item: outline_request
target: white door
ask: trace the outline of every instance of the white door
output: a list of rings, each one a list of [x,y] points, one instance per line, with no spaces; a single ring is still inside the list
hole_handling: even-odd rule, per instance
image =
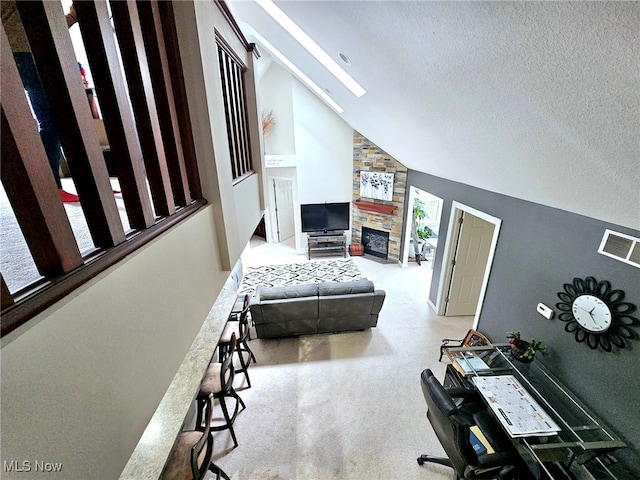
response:
[[[274,199],[276,223],[278,242],[281,242],[294,235],[295,231],[294,206],[293,199],[293,180],[285,178],[273,178],[272,183],[274,194]]]
[[[467,212],[462,212],[460,228],[449,289],[446,302],[445,315],[452,316],[474,315],[476,311],[485,273],[490,251],[494,228],[493,224]]]

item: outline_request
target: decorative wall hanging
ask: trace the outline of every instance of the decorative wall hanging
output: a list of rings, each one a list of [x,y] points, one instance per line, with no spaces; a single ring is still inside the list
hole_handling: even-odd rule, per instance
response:
[[[394,174],[392,173],[380,172],[360,171],[360,196],[370,198],[391,201],[393,197],[393,190]]]
[[[262,111],[262,122],[263,136],[267,136],[271,131],[275,125],[275,120],[272,111]]]

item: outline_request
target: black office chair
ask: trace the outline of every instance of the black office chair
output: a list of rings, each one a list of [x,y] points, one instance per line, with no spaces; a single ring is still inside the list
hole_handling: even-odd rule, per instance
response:
[[[520,459],[510,440],[489,413],[476,392],[462,388],[444,388],[429,368],[421,372],[421,385],[428,408],[427,417],[448,457],[436,457],[424,454],[417,459],[419,465],[429,462],[444,465],[454,469],[454,479],[518,479],[521,472]],[[496,452],[477,455],[470,441],[470,426],[478,426]]]

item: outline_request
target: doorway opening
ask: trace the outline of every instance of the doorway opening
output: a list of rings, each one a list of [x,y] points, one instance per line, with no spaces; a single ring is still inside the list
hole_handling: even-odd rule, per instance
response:
[[[497,243],[501,220],[488,214],[454,201],[452,205],[444,250],[436,303],[435,308],[437,314],[447,316],[474,315],[473,328],[476,328],[481,310]]]
[[[420,259],[420,263],[432,269],[434,265],[443,206],[443,200],[439,197],[410,185],[408,205],[412,206],[413,210],[407,212],[407,216],[402,263],[402,267],[407,267],[409,260],[414,261]],[[412,232],[414,213],[416,219],[415,226],[415,236]]]
[[[268,190],[271,206],[268,210],[268,214],[269,218],[268,227],[269,232],[268,241],[280,243],[296,234],[296,212],[295,183],[293,178],[281,176],[270,176],[268,180],[269,189]]]

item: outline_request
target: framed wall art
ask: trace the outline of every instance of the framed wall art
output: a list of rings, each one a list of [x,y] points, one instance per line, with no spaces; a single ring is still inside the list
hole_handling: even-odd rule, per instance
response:
[[[391,201],[393,197],[393,190],[394,174],[392,173],[380,172],[360,171],[360,196],[370,198]]]

